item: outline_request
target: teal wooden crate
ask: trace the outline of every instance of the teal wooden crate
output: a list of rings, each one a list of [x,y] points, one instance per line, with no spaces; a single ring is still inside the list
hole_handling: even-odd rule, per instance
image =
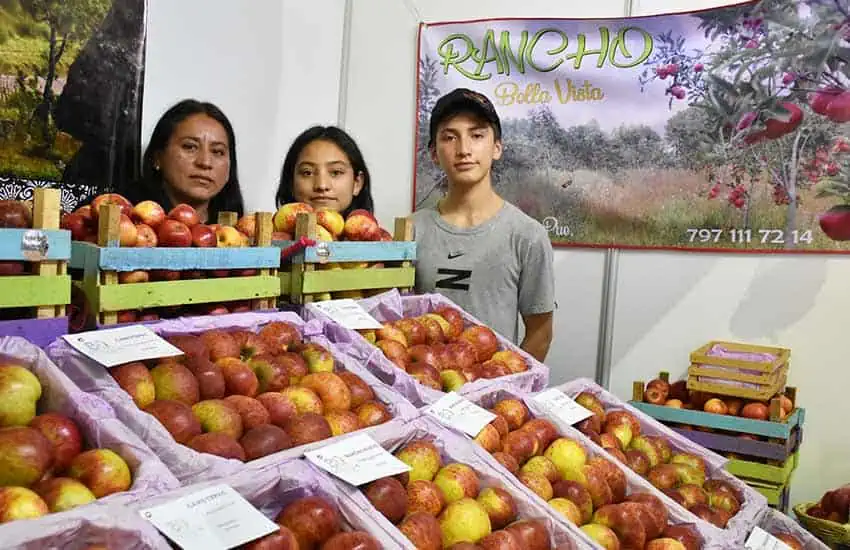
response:
[[[31,257],[25,252],[24,241],[26,239],[31,241],[34,237],[43,239],[45,247],[39,261],[65,261],[71,259],[71,235],[69,231],[57,229],[27,229],[1,228],[0,233],[0,260],[11,261],[33,261]]]
[[[178,271],[193,270],[240,269],[278,269],[280,261],[280,250],[275,247],[215,248],[136,248],[102,247],[87,242],[73,242],[70,267],[88,272],[99,271],[172,270]]]
[[[714,414],[701,411],[689,410],[650,404],[633,400],[629,403],[657,420],[667,423],[675,423],[692,425],[733,432],[745,433],[778,439],[789,439],[794,429],[803,424],[805,416],[805,408],[796,408],[784,422],[775,422],[756,420],[734,416]]]
[[[301,255],[303,263],[334,263],[357,262],[413,261],[416,257],[416,243],[412,241],[390,241],[370,242],[348,241],[334,241],[332,242],[320,242],[313,246],[306,247]],[[272,241],[272,245],[283,249],[296,244],[296,241],[277,240]]]

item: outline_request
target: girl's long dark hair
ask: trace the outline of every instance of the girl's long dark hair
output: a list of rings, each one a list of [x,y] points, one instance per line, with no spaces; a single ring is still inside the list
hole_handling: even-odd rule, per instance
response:
[[[346,154],[354,172],[355,176],[360,175],[363,183],[359,194],[353,197],[351,205],[341,213],[346,217],[352,210],[363,209],[373,213],[374,207],[371,192],[370,175],[361,151],[352,137],[338,126],[314,126],[301,133],[293,142],[287,153],[283,165],[279,185],[276,196],[276,206],[279,207],[284,204],[296,201],[293,191],[296,163],[303,149],[312,142],[318,140],[324,140],[334,143]]]
[[[238,180],[235,135],[232,125],[224,113],[214,104],[190,99],[186,99],[173,106],[163,114],[155,126],[142,162],[141,181],[120,185],[118,191],[135,204],[144,200],[153,200],[161,204],[167,211],[174,207],[165,191],[165,184],[160,171],[156,170],[154,165],[156,156],[166,148],[176,127],[188,117],[198,114],[203,114],[215,120],[222,125],[228,136],[230,167],[228,180],[220,193],[211,199],[208,209],[208,223],[216,223],[219,212],[226,211],[237,212],[240,217],[244,214],[244,204]]]

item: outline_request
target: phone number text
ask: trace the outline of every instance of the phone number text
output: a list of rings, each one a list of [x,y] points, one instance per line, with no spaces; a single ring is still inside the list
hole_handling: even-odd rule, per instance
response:
[[[704,229],[686,229],[686,238],[689,243],[723,243],[746,244],[754,243],[767,245],[802,244],[811,244],[813,239],[811,230],[800,230],[786,231],[779,229]]]

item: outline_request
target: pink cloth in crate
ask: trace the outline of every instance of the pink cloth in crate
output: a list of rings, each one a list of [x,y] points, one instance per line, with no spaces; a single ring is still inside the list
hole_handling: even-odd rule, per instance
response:
[[[221,478],[244,470],[248,464],[263,464],[302,455],[304,451],[328,443],[322,442],[290,449],[247,463],[198,452],[177,443],[154,417],[140,410],[127,393],[122,390],[102,366],[81,355],[63,341],[57,341],[48,348],[48,353],[80,387],[101,397],[113,407],[118,417],[134,432],[151,447],[182,483],[193,483],[201,480]],[[212,329],[243,329],[255,331],[261,326],[272,321],[285,321],[298,326],[304,339],[325,345],[344,368],[358,375],[373,389],[377,398],[388,405],[395,419],[408,419],[418,415],[417,411],[409,402],[376,379],[353,359],[340,351],[323,336],[325,323],[318,321],[305,322],[292,312],[272,312],[268,313],[244,313],[216,316],[194,317],[163,321],[149,325],[152,330],[164,336],[191,333]]]
[[[379,349],[370,344],[355,331],[336,325],[337,329],[333,331],[331,338],[351,345],[350,353],[359,358],[382,381],[390,385],[418,407],[433,403],[442,397],[444,393],[424,386],[389,361]],[[361,306],[380,322],[394,321],[406,317],[422,315],[443,306],[453,307],[463,314],[465,326],[482,323],[462,309],[449,299],[439,294],[434,294],[403,296],[394,289],[384,293],[357,301]],[[549,378],[549,368],[535,359],[508,340],[497,334],[501,349],[510,349],[519,352],[529,365],[528,371],[495,379],[481,379],[463,386],[458,393],[465,394],[489,386],[497,380],[501,383],[507,383],[521,391],[540,391],[547,386]],[[307,304],[304,309],[305,318],[333,321],[314,306]]]
[[[165,503],[205,488],[223,483],[233,488],[265,515],[273,520],[286,505],[299,498],[306,496],[322,496],[336,506],[347,530],[364,530],[373,535],[386,549],[400,548],[404,538],[400,533],[389,533],[347,496],[329,476],[302,459],[284,459],[262,465],[254,463],[240,472],[217,480],[206,481],[184,487],[136,504],[133,508],[138,511]]]

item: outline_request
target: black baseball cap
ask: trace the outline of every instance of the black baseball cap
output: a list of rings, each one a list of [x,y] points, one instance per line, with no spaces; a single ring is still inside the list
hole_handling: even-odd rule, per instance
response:
[[[470,113],[480,117],[492,125],[496,139],[501,139],[501,126],[499,117],[491,101],[482,94],[466,88],[457,88],[439,98],[431,111],[429,137],[429,146],[434,144],[439,125],[447,119],[460,113]]]

